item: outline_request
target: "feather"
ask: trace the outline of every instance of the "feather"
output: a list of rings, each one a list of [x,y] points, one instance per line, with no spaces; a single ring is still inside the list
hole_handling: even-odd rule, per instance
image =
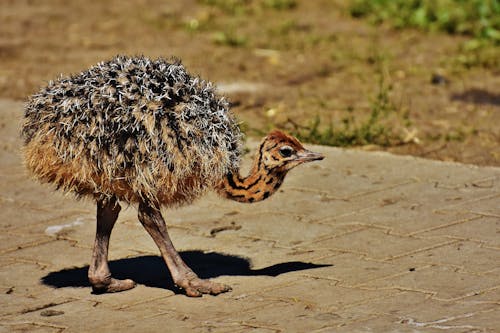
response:
[[[241,133],[225,99],[217,95],[212,84],[188,73],[179,60],[169,61],[162,58],[152,60],[146,57],[117,56],[109,61],[102,62],[76,75],[64,76],[52,81],[29,99],[26,105],[22,134],[25,144],[23,151],[28,169],[41,181],[51,183],[65,191],[85,195],[117,196],[121,201],[132,202],[145,197],[167,206],[178,205],[191,201],[208,189],[220,183],[227,173],[238,169],[240,160],[240,147]],[[44,160],[43,166],[36,162]]]

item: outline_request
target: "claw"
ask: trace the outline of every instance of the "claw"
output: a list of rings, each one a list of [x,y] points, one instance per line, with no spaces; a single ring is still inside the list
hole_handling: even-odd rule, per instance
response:
[[[175,284],[184,289],[187,296],[192,297],[199,297],[204,294],[217,295],[221,293],[227,292],[233,290],[230,286],[218,283],[208,280],[201,279],[195,276],[190,276],[189,278],[185,278]]]
[[[92,286],[93,294],[112,293],[119,292],[128,290],[134,288],[136,285],[135,281],[134,281],[130,279],[120,280],[112,278],[109,280],[111,280],[109,284],[103,285],[96,285]]]

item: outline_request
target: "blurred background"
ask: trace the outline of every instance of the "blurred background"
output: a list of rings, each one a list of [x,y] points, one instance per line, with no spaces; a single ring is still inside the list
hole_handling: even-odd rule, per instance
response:
[[[226,95],[246,135],[258,137],[275,126],[299,136],[305,142],[338,146],[352,146],[370,150],[385,150],[397,153],[484,165],[500,165],[500,2],[496,0],[243,0],[193,0],[183,1],[151,0],[70,1],[66,0],[0,0],[0,99],[22,100],[59,75],[76,73],[117,54],[180,58],[191,73],[215,82],[220,93]]]

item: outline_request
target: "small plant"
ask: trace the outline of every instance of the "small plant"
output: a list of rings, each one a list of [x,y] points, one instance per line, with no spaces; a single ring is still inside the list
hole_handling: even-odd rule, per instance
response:
[[[212,35],[212,39],[216,44],[229,46],[232,47],[240,47],[244,46],[247,42],[247,38],[246,37],[231,30],[227,30],[229,31],[222,31],[216,32]]]
[[[262,3],[263,6],[266,7],[278,10],[287,10],[295,8],[297,6],[297,2],[294,0],[263,0]]]
[[[290,10],[296,8],[297,4],[297,0],[261,0],[257,1],[247,0],[198,0],[203,4],[213,7],[219,8],[223,12],[233,15],[242,15],[246,14],[262,9],[286,10]]]
[[[497,45],[493,45],[483,40],[474,39],[462,44],[459,48],[458,53],[453,59],[458,65],[461,65],[467,68],[473,67],[496,68],[500,68],[500,49]]]
[[[200,0],[201,3],[209,6],[218,8],[223,11],[229,14],[234,15],[238,15],[245,14],[248,10],[251,5],[251,1],[245,0]]]
[[[353,107],[347,107],[346,111],[347,115],[341,118],[341,125],[335,126],[332,121],[327,125],[322,124],[321,118],[318,116],[311,121],[309,126],[301,126],[289,120],[288,121],[292,128],[291,132],[300,139],[306,142],[325,145],[336,146],[358,146],[372,144],[383,146],[388,146],[394,144],[399,144],[403,142],[399,135],[394,131],[394,122],[396,121],[404,126],[409,124],[408,114],[399,111],[391,99],[390,94],[392,90],[392,85],[387,82],[387,66],[388,56],[374,46],[372,55],[370,58],[375,66],[377,79],[378,77],[376,92],[371,102],[367,114],[363,115],[358,109],[356,113]]]
[[[358,146],[370,144],[374,144],[382,146],[388,146],[394,141],[401,141],[399,137],[393,132],[392,127],[387,124],[389,116],[396,113],[396,109],[389,96],[390,91],[392,87],[386,84],[383,75],[380,74],[377,93],[371,104],[368,116],[361,120],[357,119],[354,115],[354,110],[351,106],[347,108],[347,116],[341,119],[342,126],[334,126],[331,121],[327,126],[322,125],[320,117],[316,116],[308,126],[301,126],[288,119],[288,123],[292,128],[291,132],[301,140],[311,143],[333,146]]]

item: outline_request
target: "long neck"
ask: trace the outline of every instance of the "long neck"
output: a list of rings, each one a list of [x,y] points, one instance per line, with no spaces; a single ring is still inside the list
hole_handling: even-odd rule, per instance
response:
[[[248,176],[246,177],[242,177],[238,174],[232,173],[227,174],[218,189],[219,194],[229,199],[234,200],[239,202],[250,203],[261,201],[266,199],[277,191],[285,178],[286,172],[280,172],[272,170],[267,170],[262,164],[260,157],[260,150],[256,157],[255,162]]]

